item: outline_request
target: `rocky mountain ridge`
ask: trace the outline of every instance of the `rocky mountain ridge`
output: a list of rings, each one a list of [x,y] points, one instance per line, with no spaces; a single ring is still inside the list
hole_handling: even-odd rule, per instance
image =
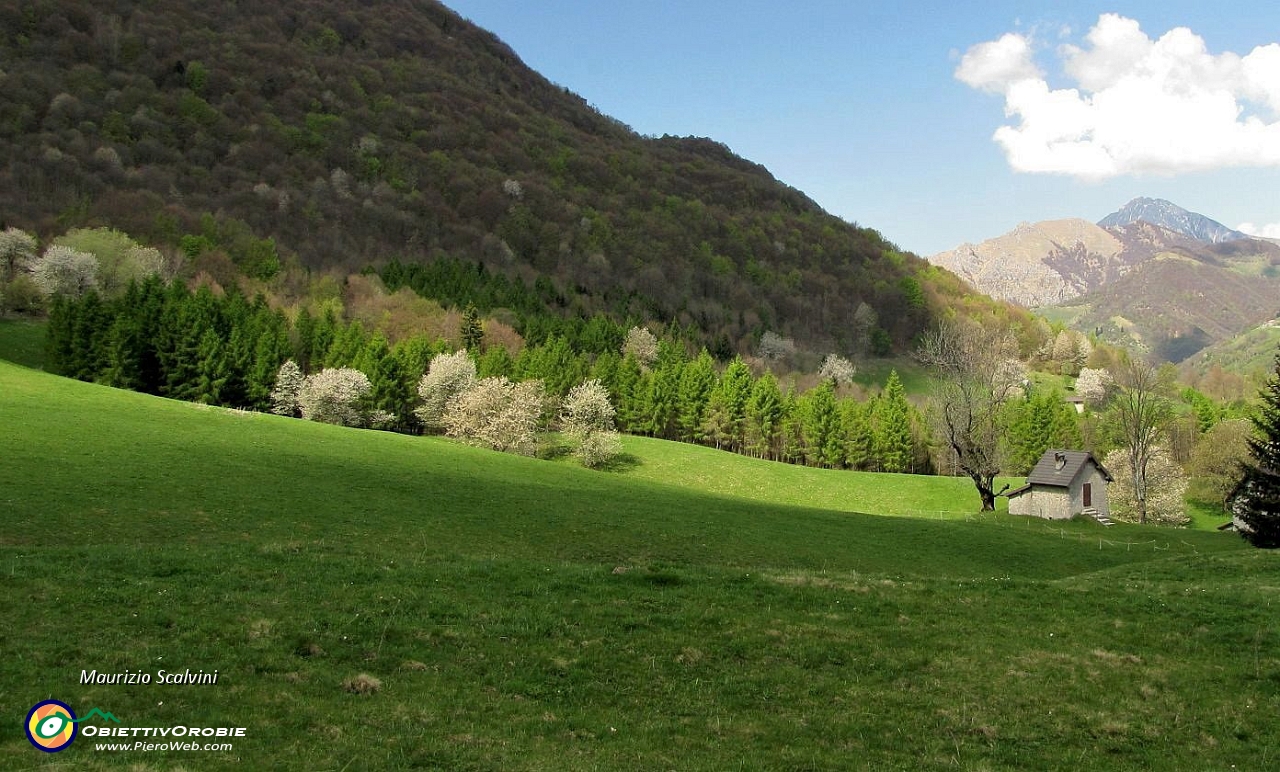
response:
[[[976,245],[968,244],[930,257],[930,261],[954,272],[986,294],[1044,312],[1081,330],[1098,334],[1117,343],[1146,350],[1167,361],[1179,361],[1216,342],[1227,339],[1274,316],[1280,305],[1280,249],[1271,241],[1250,237],[1163,200],[1139,198],[1096,224],[1078,218],[1019,224],[1011,232]]]

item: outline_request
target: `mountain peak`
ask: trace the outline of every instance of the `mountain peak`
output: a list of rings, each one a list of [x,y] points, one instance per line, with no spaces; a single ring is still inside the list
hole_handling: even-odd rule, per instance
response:
[[[1099,221],[1098,225],[1105,228],[1121,228],[1139,222],[1147,222],[1201,242],[1213,244],[1250,238],[1247,234],[1233,230],[1206,216],[1186,210],[1166,200],[1144,197],[1138,197],[1131,200],[1120,209]]]

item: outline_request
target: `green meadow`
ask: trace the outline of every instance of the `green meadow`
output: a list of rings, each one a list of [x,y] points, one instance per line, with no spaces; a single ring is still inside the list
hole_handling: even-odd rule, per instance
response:
[[[1270,769],[1280,763],[1280,560],[1218,532],[1044,522],[976,512],[976,497],[964,480],[805,470],[641,438],[627,438],[624,461],[608,472],[487,452],[439,439],[360,431],[176,402],[67,380],[0,361],[0,715],[0,769],[702,769]],[[127,726],[246,726],[230,752],[96,751],[89,736],[56,755],[36,752],[19,728],[31,705],[49,697],[114,713]],[[219,670],[217,685],[81,685],[80,671],[156,670]]]

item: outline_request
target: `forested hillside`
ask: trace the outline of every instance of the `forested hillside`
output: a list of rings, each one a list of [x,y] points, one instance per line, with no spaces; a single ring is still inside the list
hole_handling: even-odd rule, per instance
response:
[[[506,45],[434,1],[398,0],[368,5],[322,0],[288,3],[127,2],[123,0],[19,0],[0,8],[0,220],[45,237],[78,226],[109,226],[189,255],[195,267],[217,277],[234,270],[269,281],[291,264],[350,272],[396,259],[410,265],[447,256],[527,281],[550,279],[564,301],[563,314],[643,318],[697,329],[707,344],[746,352],[768,330],[819,350],[904,347],[938,310],[961,302],[962,286],[949,275],[896,250],[877,233],[830,216],[805,196],[710,139],[642,137],[526,67]]]

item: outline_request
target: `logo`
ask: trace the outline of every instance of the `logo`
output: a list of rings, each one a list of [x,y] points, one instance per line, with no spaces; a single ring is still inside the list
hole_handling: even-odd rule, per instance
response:
[[[77,721],[74,711],[65,703],[55,700],[46,700],[35,705],[28,714],[25,724],[26,735],[33,746],[42,751],[52,753],[63,750],[71,744],[77,733]]]

